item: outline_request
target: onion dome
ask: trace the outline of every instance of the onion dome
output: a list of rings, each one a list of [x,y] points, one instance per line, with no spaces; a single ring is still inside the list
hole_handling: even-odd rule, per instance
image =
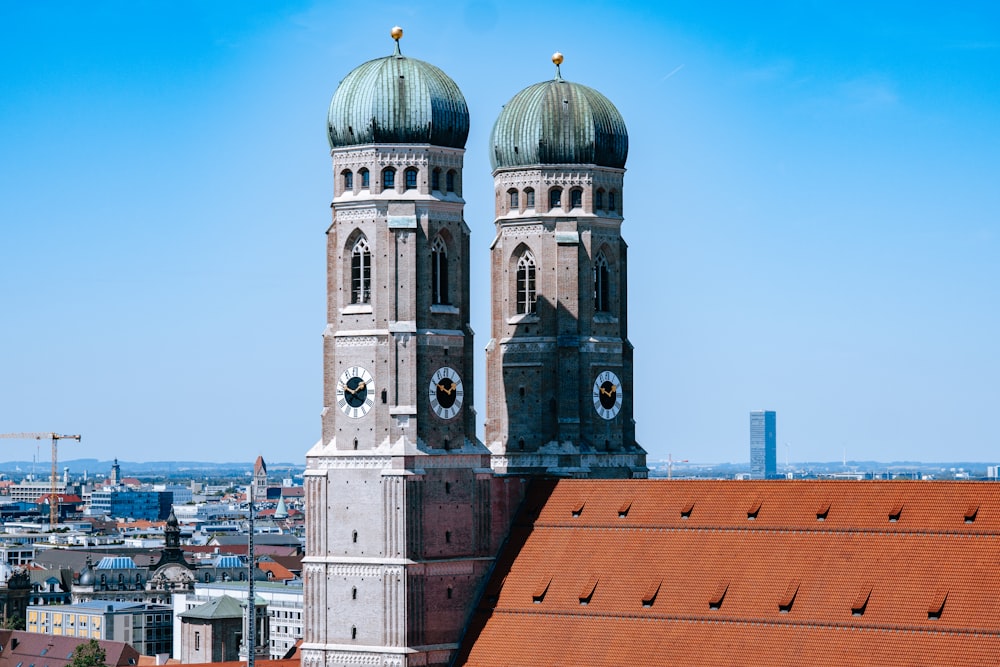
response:
[[[333,95],[328,114],[328,137],[332,148],[377,143],[402,143],[425,144],[463,149],[469,133],[469,112],[464,96],[454,81],[434,65],[402,55],[398,46],[402,31],[398,26],[391,31],[396,43],[394,55],[369,61],[357,67],[344,78]]]
[[[529,86],[518,93],[505,105],[496,121],[490,137],[491,163],[494,169],[535,165],[585,164],[614,168],[624,168],[628,150],[628,135],[623,118],[614,105],[601,93],[589,87],[563,80],[559,67],[563,60],[562,54],[556,52],[552,59],[556,66],[556,75],[554,79]]]
[[[86,560],[86,564],[79,577],[79,585],[84,586],[92,586],[95,584],[96,576],[93,570],[90,556],[87,556]]]

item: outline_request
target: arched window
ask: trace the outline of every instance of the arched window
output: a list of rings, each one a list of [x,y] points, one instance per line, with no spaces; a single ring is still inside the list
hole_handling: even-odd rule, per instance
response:
[[[439,235],[432,243],[431,260],[432,303],[437,304],[449,304],[447,246]]]
[[[534,209],[535,205],[535,191],[531,188],[527,188],[525,191],[526,204],[526,208],[530,209]]]
[[[436,168],[432,171],[431,180],[431,190],[440,191],[440,184],[441,168]]]
[[[446,175],[446,188],[447,192],[451,193],[456,191],[456,174],[455,170],[449,170]]]
[[[516,314],[526,314],[535,312],[536,291],[535,284],[536,277],[535,272],[536,268],[533,256],[530,252],[525,252],[518,262],[516,274]]]
[[[519,209],[519,192],[515,189],[511,189],[508,191],[509,205],[509,210],[516,213]]]
[[[371,252],[366,238],[362,236],[357,241],[352,249],[351,256],[351,304],[366,304],[371,302]]]
[[[604,189],[599,189],[595,194],[595,199],[594,206],[595,210],[602,210],[604,207]]]
[[[594,306],[595,312],[610,312],[610,274],[607,260],[603,253],[598,253],[594,263]]]
[[[570,198],[571,200],[570,205],[571,209],[576,209],[582,207],[582,190],[578,189],[573,189],[570,193]]]
[[[382,172],[382,185],[383,191],[395,189],[395,169],[391,167],[387,167]]]
[[[416,189],[417,185],[417,180],[418,170],[415,168],[407,168],[405,172],[405,189],[408,190]]]
[[[370,174],[368,168],[361,168],[359,172],[361,179],[361,188],[370,188]]]
[[[554,210],[562,207],[561,200],[562,190],[559,188],[552,188],[549,193],[549,209]]]
[[[342,173],[344,191],[353,191],[353,173],[349,170],[344,170]]]
[[[613,190],[608,193],[608,211],[613,212],[617,211],[616,202],[616,194]]]

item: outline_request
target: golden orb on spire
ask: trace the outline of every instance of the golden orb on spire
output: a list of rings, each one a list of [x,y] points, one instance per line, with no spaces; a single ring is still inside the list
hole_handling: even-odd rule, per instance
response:
[[[552,62],[557,65],[561,65],[564,60],[564,57],[562,53],[557,51],[552,56]]]
[[[403,29],[399,26],[394,26],[391,30],[390,34],[393,39],[397,41],[403,36]]]

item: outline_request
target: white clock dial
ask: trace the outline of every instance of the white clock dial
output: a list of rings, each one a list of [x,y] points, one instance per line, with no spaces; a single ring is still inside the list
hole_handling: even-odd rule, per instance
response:
[[[432,375],[429,385],[428,397],[433,412],[442,419],[449,420],[457,416],[462,406],[464,395],[464,389],[461,378],[455,370],[449,367],[442,367]]]
[[[339,378],[336,390],[336,398],[338,407],[349,417],[357,419],[365,416],[374,405],[375,389],[372,375],[364,367],[356,366],[344,371]]]
[[[614,372],[605,370],[598,375],[593,386],[593,402],[595,410],[599,416],[606,420],[614,419],[621,409],[623,394],[620,380]]]

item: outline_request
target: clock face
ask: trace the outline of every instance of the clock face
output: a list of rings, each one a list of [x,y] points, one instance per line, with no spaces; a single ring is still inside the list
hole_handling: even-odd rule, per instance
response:
[[[365,368],[356,366],[349,368],[342,373],[338,382],[336,392],[337,403],[341,410],[348,416],[354,419],[364,417],[374,405],[374,389],[373,377]]]
[[[432,375],[429,385],[429,402],[435,414],[442,419],[449,420],[457,416],[462,406],[464,394],[463,384],[459,375],[454,369],[447,367],[442,367]]]
[[[594,407],[599,416],[606,420],[614,419],[620,411],[622,403],[622,394],[621,381],[613,371],[603,371],[597,377],[593,386],[593,401]]]

